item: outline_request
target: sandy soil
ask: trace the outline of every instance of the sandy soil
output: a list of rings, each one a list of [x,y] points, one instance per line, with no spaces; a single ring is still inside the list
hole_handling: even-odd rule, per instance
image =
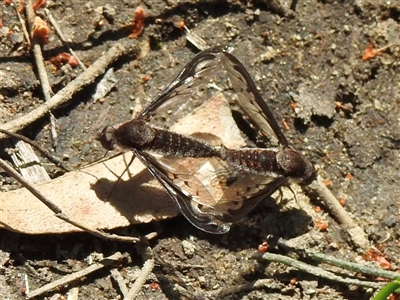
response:
[[[139,60],[135,57],[125,57],[114,65],[119,81],[102,103],[89,100],[93,85],[75,95],[70,103],[54,111],[59,131],[56,155],[69,157],[68,162],[76,166],[100,157],[104,153],[92,138],[105,126],[129,120],[136,101],[148,102],[199,51],[185,40],[184,31],[174,26],[181,20],[210,46],[229,45],[235,48],[234,53],[245,65],[279,120],[285,120],[289,129],[284,132],[298,150],[304,151],[319,170],[319,174],[331,182],[330,188],[336,196],[346,199],[346,209],[367,234],[370,242],[382,251],[394,270],[399,267],[399,149],[400,145],[399,100],[399,7],[396,2],[376,1],[300,1],[296,4],[286,3],[267,5],[268,1],[174,1],[149,0],[142,4],[138,1],[50,2],[48,7],[82,61],[89,65],[117,42],[134,47],[145,56]],[[213,236],[197,230],[182,217],[158,223],[136,226],[117,231],[126,235],[146,234],[154,230],[160,235],[149,242],[155,256],[155,267],[136,299],[368,299],[375,291],[322,279],[276,263],[263,263],[251,258],[269,235],[290,239],[314,231],[312,219],[305,226],[298,224],[299,210],[286,210],[281,206],[267,203],[233,226],[226,236]],[[89,256],[108,256],[117,251],[126,254],[118,269],[130,286],[144,264],[136,248],[130,244],[106,241],[83,233],[32,236],[1,230],[1,246],[0,299],[22,299],[23,273],[28,275],[31,290],[87,266]],[[6,72],[1,81],[0,96],[1,122],[6,122],[35,108],[43,101],[39,84],[33,70],[33,59],[27,50],[14,8],[0,4],[0,71]],[[73,287],[79,287],[79,299],[122,299],[121,294],[107,267],[56,291],[63,296]],[[342,234],[340,226],[326,215],[330,227],[310,247],[316,251],[353,261],[362,259]],[[147,17],[143,34],[139,39],[128,39],[124,25],[129,24],[139,3],[145,9]],[[51,150],[46,117],[25,129],[22,133]],[[47,69],[55,93],[80,72],[78,68],[67,72],[56,70],[47,62]],[[218,296],[211,292],[222,288],[233,287],[263,279],[270,280],[266,285]],[[45,60],[66,50],[53,34],[44,49]],[[384,48],[380,54],[368,60],[361,58],[372,43],[376,49]],[[16,183],[1,172],[2,189],[6,190]],[[145,75],[152,75],[147,82],[141,83]],[[54,291],[46,294],[46,300],[54,295]],[[345,272],[344,276],[353,277],[355,273]],[[283,249],[274,252],[285,254]],[[59,173],[51,169],[53,176]],[[56,295],[54,299],[64,299]]]

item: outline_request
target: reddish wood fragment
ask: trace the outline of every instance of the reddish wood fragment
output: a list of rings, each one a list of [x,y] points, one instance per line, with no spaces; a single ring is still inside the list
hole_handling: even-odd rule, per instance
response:
[[[136,8],[134,16],[131,27],[132,29],[132,33],[127,37],[132,38],[138,38],[143,31],[144,27],[145,15],[143,8],[139,6],[139,7]]]
[[[388,261],[383,253],[374,248],[370,248],[363,256],[363,259],[366,261],[374,261],[378,263],[382,269],[386,270],[390,270],[392,268],[390,262]]]
[[[34,21],[33,28],[33,34],[42,44],[46,44],[48,41],[50,33],[50,29],[47,23],[39,17],[36,16]]]
[[[47,1],[45,0],[36,0],[34,4],[33,3],[33,7],[34,11],[36,11],[41,8],[45,6]]]
[[[63,65],[68,64],[72,67],[74,68],[75,67],[78,65],[78,62],[76,58],[70,54],[68,53],[61,53],[57,55],[51,58],[50,57],[50,62],[58,69]]]
[[[176,25],[177,28],[182,29],[185,27],[185,23],[182,19],[181,21],[179,21]]]
[[[268,251],[269,246],[267,242],[264,242],[258,246],[258,250],[260,253],[264,253]]]
[[[314,226],[320,231],[326,231],[328,227],[328,222],[325,220],[323,220],[319,218],[315,221]]]
[[[371,42],[366,48],[362,57],[363,62],[376,57],[377,56],[382,54],[382,51],[379,49],[375,49],[375,47],[374,43]]]
[[[322,181],[325,186],[328,186],[332,184],[332,181],[328,180],[324,180]]]
[[[146,75],[142,78],[141,83],[142,84],[146,83],[151,77],[151,74],[148,74]]]
[[[350,173],[347,173],[345,176],[346,179],[351,180],[352,180],[354,176]]]

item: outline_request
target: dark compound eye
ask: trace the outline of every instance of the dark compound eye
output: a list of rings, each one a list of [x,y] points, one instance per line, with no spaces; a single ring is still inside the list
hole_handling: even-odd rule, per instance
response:
[[[101,142],[102,147],[109,151],[114,150],[115,146],[115,128],[111,126],[106,126],[102,131],[97,138],[97,140]]]

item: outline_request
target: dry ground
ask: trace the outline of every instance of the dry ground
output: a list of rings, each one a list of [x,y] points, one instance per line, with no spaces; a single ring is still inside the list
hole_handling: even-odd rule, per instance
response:
[[[142,3],[138,1],[85,1],[49,2],[48,7],[81,59],[89,65],[117,42],[135,47],[140,51],[150,45],[145,58],[128,57],[114,65],[120,81],[102,103],[89,101],[93,86],[75,95],[71,103],[54,111],[59,131],[57,154],[67,156],[71,164],[83,164],[101,156],[103,152],[92,139],[105,124],[129,121],[136,97],[148,102],[198,51],[185,40],[184,32],[172,24],[181,20],[211,46],[229,44],[235,48],[235,54],[246,66],[276,115],[285,120],[289,128],[286,134],[298,150],[305,151],[309,159],[320,168],[319,173],[333,183],[329,186],[336,196],[346,198],[346,209],[367,234],[372,245],[379,246],[396,271],[399,265],[399,174],[400,165],[399,86],[399,3],[382,1],[300,1],[296,4],[267,5],[268,1],[168,1],[150,0]],[[226,236],[213,236],[195,229],[182,216],[156,224],[134,226],[142,235],[152,231],[160,232],[158,237],[150,241],[156,263],[153,273],[147,280],[137,299],[223,298],[229,299],[368,299],[374,291],[320,279],[274,263],[260,263],[250,258],[269,234],[289,239],[314,230],[312,224],[299,230],[296,217],[300,212],[286,211],[279,206],[269,205],[267,210],[263,205],[244,220],[235,225]],[[132,244],[105,241],[83,233],[30,236],[1,230],[1,247],[0,298],[5,299],[21,299],[22,273],[29,275],[31,290],[88,265],[86,259],[95,252],[106,256],[118,251],[133,257],[121,263],[120,271],[128,282],[135,278],[143,263]],[[28,51],[19,49],[24,44],[18,19],[13,8],[0,5],[0,70],[8,73],[0,85],[1,122],[6,122],[33,109],[43,101],[37,79],[33,71],[33,59]],[[120,294],[108,271],[103,269],[58,291],[63,295],[73,286],[79,287],[80,299],[118,299]],[[340,226],[329,218],[329,227],[312,246],[313,250],[354,261],[361,258],[341,235]],[[147,17],[143,35],[137,40],[129,39],[122,27],[130,22],[138,4],[144,7]],[[41,119],[24,130],[24,134],[50,150],[51,144],[46,127],[47,119]],[[272,279],[269,285],[219,297],[208,293],[219,288],[234,286],[260,279]],[[80,72],[77,68],[68,74],[54,70],[48,63],[48,71],[55,93]],[[44,49],[45,60],[66,50],[54,35]],[[373,43],[376,49],[391,45],[374,58],[362,60],[365,49]],[[14,182],[3,173],[3,191]],[[294,100],[302,110],[298,111],[289,106]],[[151,79],[141,85],[142,79],[149,74]],[[9,28],[18,34],[8,36]],[[124,233],[136,235],[128,228]]]

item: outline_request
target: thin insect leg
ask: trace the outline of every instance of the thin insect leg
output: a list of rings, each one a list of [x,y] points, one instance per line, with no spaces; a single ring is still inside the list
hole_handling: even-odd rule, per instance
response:
[[[130,160],[122,174],[118,176],[116,181],[113,186],[106,198],[107,201],[111,196],[115,189],[125,173],[126,172],[130,169],[129,168],[133,162],[136,157],[137,156],[133,155],[132,156]],[[129,175],[129,172],[128,173]]]

